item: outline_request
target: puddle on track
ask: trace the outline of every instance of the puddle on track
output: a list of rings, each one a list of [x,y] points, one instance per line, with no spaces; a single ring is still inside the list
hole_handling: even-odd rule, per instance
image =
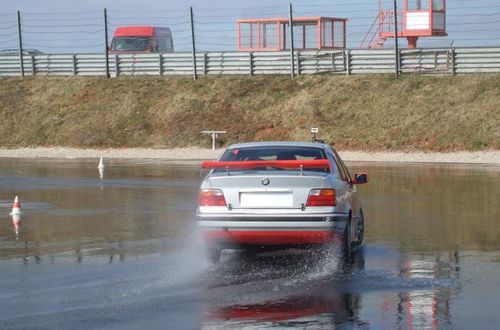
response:
[[[353,265],[347,269],[341,268],[335,249],[319,255],[311,251],[288,251],[284,253],[253,254],[226,251],[219,265],[208,265],[203,256],[203,248],[194,231],[194,210],[200,178],[197,166],[184,166],[158,162],[108,161],[103,180],[99,178],[94,160],[69,160],[65,161],[0,159],[0,328],[12,329],[95,328],[119,329],[152,328],[197,329],[335,328],[468,329],[473,327],[495,329],[500,320],[496,305],[500,296],[500,229],[497,223],[500,216],[496,201],[500,200],[500,171],[499,167],[452,165],[414,165],[394,166],[353,163],[351,168],[370,172],[370,184],[361,187],[366,221],[366,245],[355,254]],[[9,212],[15,195],[19,195],[24,212],[16,234]]]

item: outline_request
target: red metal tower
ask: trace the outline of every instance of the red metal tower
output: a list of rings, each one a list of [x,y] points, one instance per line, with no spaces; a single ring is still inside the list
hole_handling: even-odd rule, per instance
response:
[[[416,48],[418,37],[424,37],[447,36],[446,27],[446,0],[397,0],[398,6],[397,16],[398,37],[407,38],[408,44],[408,48]],[[380,0],[378,14],[361,44],[361,48],[382,48],[387,39],[394,37],[394,9],[384,9]]]

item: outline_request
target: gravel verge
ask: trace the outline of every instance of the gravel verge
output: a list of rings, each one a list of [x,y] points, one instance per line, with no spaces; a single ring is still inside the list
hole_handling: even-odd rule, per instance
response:
[[[224,149],[215,150],[195,148],[159,149],[137,148],[107,149],[86,149],[54,147],[38,147],[32,148],[0,149],[0,158],[96,158],[100,157],[118,159],[148,159],[181,160],[186,161],[195,160],[216,159]],[[419,163],[446,163],[469,164],[483,164],[500,165],[500,151],[456,152],[445,153],[427,152],[373,152],[351,151],[339,151],[340,155],[345,161],[364,162]]]

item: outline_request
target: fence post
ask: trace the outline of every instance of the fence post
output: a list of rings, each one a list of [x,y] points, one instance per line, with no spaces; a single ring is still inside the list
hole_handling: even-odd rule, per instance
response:
[[[107,11],[105,7],[104,9],[104,27],[105,55],[105,63],[106,77],[109,78],[110,78],[109,67],[109,61],[108,54],[109,56],[108,41],[108,30],[107,15]]]
[[[404,53],[402,49],[399,49],[397,59],[398,75],[396,76],[399,76],[403,70],[404,69],[403,66]]]
[[[159,62],[159,76],[163,76],[163,55],[160,51],[158,58]]]
[[[77,74],[77,61],[76,54],[73,54],[72,57],[73,73],[74,76],[78,75]]]
[[[254,69],[253,64],[254,56],[253,52],[249,52],[249,72],[250,76],[253,76],[254,74]]]
[[[118,77],[120,73],[119,59],[119,55],[117,54],[114,55],[115,67],[115,76]]]
[[[346,75],[348,76],[351,75],[351,51],[349,50],[344,50],[344,63],[346,71]]]
[[[300,76],[301,74],[301,69],[300,65],[301,67],[300,51],[297,51],[297,56],[296,54],[297,58],[296,60],[297,64],[297,75]]]
[[[335,72],[336,67],[335,66],[335,54],[333,51],[331,54],[332,71],[333,72]]]
[[[204,64],[203,67],[203,72],[204,76],[206,76],[208,72],[208,56],[207,52],[204,52],[203,57]]]
[[[397,8],[397,0],[393,0],[393,4],[394,10],[393,8],[394,22],[394,30],[395,50],[395,73],[398,78],[400,74],[400,68],[399,70],[400,64],[399,50],[398,39],[398,29]]]
[[[22,37],[21,24],[21,20],[20,11],[17,11],[17,22],[18,34],[19,54],[20,71],[21,77],[24,77],[24,68],[23,49]]]
[[[31,60],[31,68],[32,76],[35,76],[36,72],[35,61],[35,56],[33,55],[30,56]]]
[[[455,48],[452,48],[449,52],[450,59],[451,65],[451,71],[452,75],[455,75],[456,73],[456,57]]]
[[[192,51],[193,71],[193,79],[196,80],[197,78],[196,58],[195,38],[194,27],[193,14],[193,10],[191,6],[189,10],[190,12],[190,19],[191,31]]]
[[[289,6],[289,19],[290,39],[290,51],[291,71],[291,77],[294,78],[295,76],[295,72],[294,53],[294,47],[293,28],[293,13],[292,4],[290,1]]]

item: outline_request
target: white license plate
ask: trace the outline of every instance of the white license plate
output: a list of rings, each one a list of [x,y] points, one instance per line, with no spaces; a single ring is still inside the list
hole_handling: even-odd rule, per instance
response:
[[[293,196],[291,192],[267,192],[259,193],[254,192],[250,193],[240,193],[240,207],[265,207],[274,208],[293,207]]]

